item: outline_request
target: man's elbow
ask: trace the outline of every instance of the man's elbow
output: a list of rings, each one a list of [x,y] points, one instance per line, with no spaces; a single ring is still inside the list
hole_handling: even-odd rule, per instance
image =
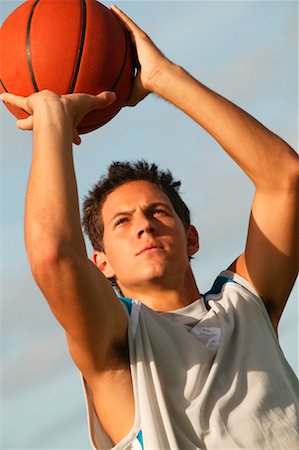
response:
[[[299,159],[298,155],[294,154],[288,160],[286,164],[282,163],[280,167],[277,175],[275,179],[275,186],[272,188],[279,193],[288,193],[292,195],[297,194],[299,197]]]
[[[298,193],[299,193],[299,156],[293,152],[292,157],[284,171],[282,171],[282,181],[287,188]]]
[[[75,266],[77,257],[71,250],[58,245],[55,243],[49,243],[36,250],[28,252],[28,257],[33,277],[38,286],[43,290],[46,285],[48,284],[50,279],[61,277],[65,271],[66,267]]]

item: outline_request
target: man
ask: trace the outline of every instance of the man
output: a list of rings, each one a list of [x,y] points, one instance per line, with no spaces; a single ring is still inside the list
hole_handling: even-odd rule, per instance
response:
[[[142,445],[147,449],[200,449],[240,448],[297,449],[299,444],[296,423],[296,378],[281,354],[274,332],[297,274],[298,262],[298,157],[288,145],[243,111],[195,80],[181,68],[164,57],[147,36],[117,8],[112,8],[129,29],[136,48],[140,65],[128,104],[134,105],[151,92],[163,97],[188,115],[208,132],[239,165],[252,180],[256,188],[245,251],[221,276],[204,300],[195,282],[188,259],[198,250],[197,234],[166,189],[169,184],[176,193],[172,179],[166,184],[161,181],[166,175],[143,163],[121,166],[125,170],[144,174],[117,184],[98,201],[98,216],[91,216],[97,223],[100,241],[96,239],[93,265],[88,259],[81,230],[75,177],[72,158],[72,142],[81,143],[76,127],[87,113],[110,104],[116,98],[110,93],[103,93],[96,97],[78,94],[59,96],[48,91],[23,98],[4,93],[2,99],[27,111],[31,115],[18,123],[19,128],[34,130],[33,157],[26,202],[25,235],[28,255],[34,276],[48,301],[53,312],[66,331],[70,353],[83,375],[89,407],[91,431],[94,446],[98,448],[137,448]],[[125,299],[118,300],[107,278],[115,280]],[[89,210],[91,199],[85,204],[85,223],[90,231]]]

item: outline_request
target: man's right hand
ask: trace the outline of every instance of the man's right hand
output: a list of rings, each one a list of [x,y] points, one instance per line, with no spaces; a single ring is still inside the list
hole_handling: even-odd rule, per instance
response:
[[[73,131],[73,142],[79,145],[81,141],[77,129],[77,127],[86,115],[93,110],[105,108],[111,104],[116,98],[115,93],[107,91],[101,93],[95,96],[87,94],[80,93],[61,95],[55,93],[48,90],[44,90],[25,97],[7,93],[2,94],[0,98],[3,101],[17,107],[21,108],[30,115],[26,118],[17,121],[17,127],[22,130],[32,130],[34,127],[34,116],[42,119],[43,115],[49,107],[53,113],[57,112],[57,108],[62,108],[67,120],[70,120]]]

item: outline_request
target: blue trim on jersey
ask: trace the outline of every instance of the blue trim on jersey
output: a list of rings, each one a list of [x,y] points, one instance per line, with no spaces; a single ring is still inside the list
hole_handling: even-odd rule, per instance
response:
[[[144,449],[143,440],[143,438],[142,431],[140,430],[137,436],[137,440],[140,442],[142,449]]]
[[[131,314],[132,307],[132,303],[133,303],[132,299],[121,296],[117,297],[121,300],[126,307],[128,311],[129,314]],[[137,436],[137,440],[138,440],[143,450],[144,450],[143,439],[142,431],[140,430]]]
[[[212,294],[213,295],[219,294],[222,290],[223,285],[229,282],[235,283],[237,284],[234,280],[227,278],[223,276],[218,276],[213,284],[211,289],[208,292],[203,295],[204,299],[207,309],[211,309],[211,308],[208,303],[207,296]]]
[[[132,304],[132,299],[127,298],[125,297],[119,296],[118,298],[121,300],[126,307],[128,311],[129,314],[131,314]]]

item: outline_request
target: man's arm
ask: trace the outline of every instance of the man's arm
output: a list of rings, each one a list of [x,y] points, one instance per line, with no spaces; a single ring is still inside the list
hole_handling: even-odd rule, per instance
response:
[[[299,258],[299,162],[296,153],[281,139],[244,111],[201,84],[179,67],[172,67],[165,74],[165,80],[161,74],[155,91],[185,112],[210,134],[246,173],[255,185],[255,193],[253,202],[245,251],[229,268],[244,277],[253,285],[264,301],[275,329],[297,275]]]
[[[80,139],[76,131],[76,126],[89,111],[109,105],[113,99],[110,93],[103,93],[97,97],[81,95],[59,96],[46,90],[27,98],[18,97],[10,94],[2,94],[1,99],[24,109],[30,114],[29,118],[16,122],[20,129],[33,129],[33,154],[26,199],[25,222],[25,237],[27,253],[34,277],[46,298],[54,314],[66,331],[72,354],[81,371],[109,369],[112,348],[126,342],[127,326],[127,319],[122,307],[108,281],[88,258],[81,229],[77,190],[72,153],[72,141],[79,143]]]
[[[229,267],[248,280],[256,289],[264,300],[274,326],[276,327],[297,274],[299,259],[299,200],[299,188],[298,184],[299,172],[299,163],[297,155],[285,142],[240,108],[203,85],[192,77],[183,69],[167,60],[151,41],[146,34],[118,9],[113,7],[114,12],[122,19],[129,30],[136,47],[141,66],[129,104],[135,104],[150,92],[154,92],[170,102],[188,115],[209,133],[249,176],[256,188],[252,209],[245,252]]]
[[[22,108],[30,114],[28,118],[17,122],[18,127],[25,130],[33,129],[33,153],[26,200],[25,225],[25,235],[27,252],[34,277],[47,300],[54,314],[65,330],[71,355],[91,388],[97,414],[108,434],[117,442],[128,433],[134,420],[134,403],[127,350],[127,317],[109,282],[95,265],[88,259],[81,229],[77,190],[72,153],[72,140],[79,145],[80,139],[76,127],[87,113],[95,109],[102,108],[109,105],[113,99],[112,93],[103,93],[98,96],[79,94],[59,96],[46,90],[26,98],[8,94],[1,95],[1,99]]]

